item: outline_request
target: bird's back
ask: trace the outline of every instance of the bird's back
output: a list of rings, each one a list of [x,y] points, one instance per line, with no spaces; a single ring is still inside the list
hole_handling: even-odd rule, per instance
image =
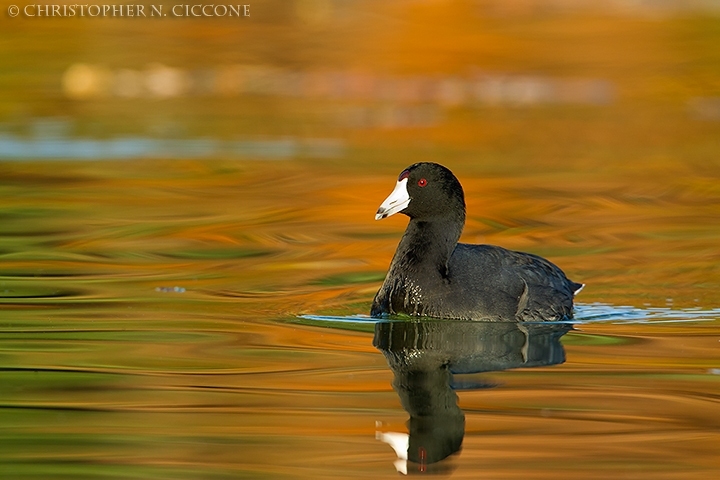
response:
[[[494,312],[503,317],[513,316],[519,320],[535,320],[540,321],[555,320],[572,316],[573,294],[583,285],[570,281],[560,268],[547,260],[532,254],[508,250],[500,247],[488,245],[473,245],[458,243],[449,260],[448,273],[451,295],[459,300],[464,299],[464,308],[473,310],[477,313],[487,312],[492,317]]]

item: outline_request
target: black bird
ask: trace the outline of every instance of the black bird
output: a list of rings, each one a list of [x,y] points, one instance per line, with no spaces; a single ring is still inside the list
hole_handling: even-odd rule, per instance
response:
[[[444,166],[434,163],[417,163],[407,168],[400,174],[394,190],[378,209],[375,218],[380,220],[399,212],[411,218],[394,256],[385,279],[372,304],[371,315],[377,317],[392,314],[454,319],[521,321],[552,321],[570,319],[573,314],[573,298],[585,285],[569,280],[561,269],[547,260],[536,255],[508,250],[497,246],[458,243],[465,221],[465,205],[463,189],[454,174]]]

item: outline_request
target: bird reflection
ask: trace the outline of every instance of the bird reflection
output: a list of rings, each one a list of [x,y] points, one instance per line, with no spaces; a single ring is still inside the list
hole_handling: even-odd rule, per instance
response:
[[[383,353],[394,376],[392,384],[410,418],[408,422],[409,435],[394,432],[378,433],[377,437],[394,448],[398,456],[395,466],[401,473],[408,473],[407,461],[415,463],[419,472],[427,471],[428,467],[460,451],[465,431],[465,417],[457,402],[456,388],[484,388],[478,384],[466,386],[453,384],[453,374],[474,373],[559,364],[564,362],[565,354],[560,339],[572,326],[567,324],[491,322],[425,321],[381,322],[376,324],[373,345]]]

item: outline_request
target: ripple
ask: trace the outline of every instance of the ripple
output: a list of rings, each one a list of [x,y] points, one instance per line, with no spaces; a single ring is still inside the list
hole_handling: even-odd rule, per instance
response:
[[[379,322],[391,320],[386,318],[380,319],[364,315],[334,316],[329,316],[307,314],[300,315],[291,320],[291,322],[321,327],[337,328],[341,329],[371,332],[374,332],[375,324]]]
[[[548,323],[560,323],[583,324],[599,322],[618,323],[675,323],[709,321],[720,320],[720,308],[703,309],[699,308],[688,308],[684,309],[664,307],[657,307],[641,308],[629,306],[617,306],[600,303],[576,304],[574,319],[562,322],[544,322]],[[297,317],[300,323],[306,323],[321,326],[364,330],[378,322],[397,321],[407,321],[408,317],[392,317],[376,318],[361,314],[343,316],[304,314]]]
[[[38,300],[49,299],[47,300],[72,297],[76,298],[89,296],[88,292],[79,289],[59,288],[51,286],[35,285],[20,285],[7,288],[0,288],[0,303],[4,303],[15,300],[29,300],[31,299]]]
[[[720,319],[720,308],[703,309],[698,307],[692,308],[685,308],[655,307],[641,308],[630,306],[617,306],[600,303],[576,304],[574,323],[585,323],[605,321],[609,322],[632,323],[672,323],[706,321],[712,321]]]

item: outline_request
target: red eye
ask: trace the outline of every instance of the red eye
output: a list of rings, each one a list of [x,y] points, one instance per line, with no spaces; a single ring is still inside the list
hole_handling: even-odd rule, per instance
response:
[[[418,186],[423,187],[425,187],[428,183],[426,179],[425,178],[421,178],[418,182]]]

